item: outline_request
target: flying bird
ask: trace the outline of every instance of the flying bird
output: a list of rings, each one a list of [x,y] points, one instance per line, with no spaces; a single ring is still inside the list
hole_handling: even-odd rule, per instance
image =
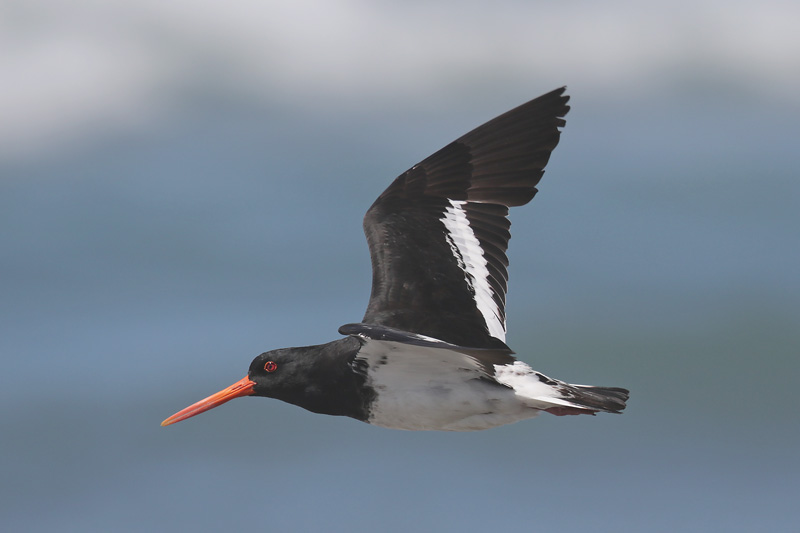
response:
[[[246,377],[229,387],[182,410],[162,422],[164,426],[181,421],[241,396],[261,396],[279,399],[317,413],[349,417],[378,426],[397,429],[467,431],[482,430],[531,418],[543,412],[560,415],[619,413],[626,407],[629,391],[622,388],[576,385],[548,377],[516,358],[505,342],[506,326],[505,304],[508,276],[509,208],[526,204],[532,199],[565,123],[569,98],[561,87],[501,115],[457,139],[397,177],[367,211],[363,223],[372,261],[372,291],[362,322],[343,325],[338,331],[343,337],[326,344],[273,350],[260,354],[251,363]]]

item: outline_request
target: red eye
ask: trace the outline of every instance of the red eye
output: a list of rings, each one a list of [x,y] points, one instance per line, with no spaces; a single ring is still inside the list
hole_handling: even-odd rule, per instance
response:
[[[264,366],[264,370],[269,373],[276,371],[278,367],[277,363],[273,361],[267,361]]]

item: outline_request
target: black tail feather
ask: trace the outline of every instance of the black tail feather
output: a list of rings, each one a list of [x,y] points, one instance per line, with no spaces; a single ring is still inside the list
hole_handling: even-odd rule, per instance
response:
[[[623,388],[613,387],[585,386],[571,385],[572,391],[574,395],[570,400],[575,403],[593,410],[619,414],[625,409],[627,401],[629,397],[629,390]]]

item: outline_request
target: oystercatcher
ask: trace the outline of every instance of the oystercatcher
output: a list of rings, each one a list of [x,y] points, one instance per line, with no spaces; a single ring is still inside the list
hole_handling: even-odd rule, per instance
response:
[[[441,149],[395,179],[367,211],[364,223],[373,269],[371,296],[362,322],[342,326],[339,331],[344,337],[322,345],[280,349],[262,353],[252,361],[246,378],[168,418],[161,425],[176,423],[243,395],[273,397],[321,414],[347,416],[375,425],[396,429],[469,431],[485,429],[533,417],[544,411],[557,415],[619,413],[626,407],[627,389],[576,385],[545,376],[515,358],[505,342],[506,324],[504,307],[508,276],[506,250],[510,238],[507,208],[527,204],[534,196],[544,168],[558,142],[569,108],[565,88],[559,88],[497,117]]]

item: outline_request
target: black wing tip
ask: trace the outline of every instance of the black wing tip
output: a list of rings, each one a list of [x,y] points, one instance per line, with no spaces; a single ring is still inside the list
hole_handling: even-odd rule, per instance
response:
[[[567,87],[563,86],[541,96],[536,98],[523,106],[535,103],[544,104],[547,100],[555,113],[554,117],[555,123],[558,133],[566,126],[566,121],[564,117],[567,115],[571,108],[568,104],[571,95],[565,94]]]
[[[554,108],[560,107],[555,117],[562,118],[568,113],[571,108],[567,105],[570,100],[571,96],[566,94],[567,86],[565,85],[541,95],[518,107],[528,106],[536,103],[540,105],[545,105],[545,102],[549,102]]]
[[[543,176],[551,155],[559,143],[561,133],[566,124],[565,117],[571,108],[567,104],[571,97],[565,94],[567,87],[562,86],[529,101],[500,115],[459,138],[456,142],[466,145],[473,165],[476,157],[480,159],[486,158],[481,167],[473,168],[466,194],[469,201],[496,203],[510,207],[522,206],[530,202],[538,191],[536,187]],[[490,184],[484,179],[480,183],[475,179],[478,173],[483,176],[494,174],[510,178],[505,184],[501,178]],[[520,166],[514,170],[498,163],[501,154],[511,160],[518,162]],[[502,149],[498,149],[495,139],[502,137],[512,139]]]
[[[570,108],[567,104],[570,99],[570,95],[565,94],[568,86],[564,85],[545,94],[541,97],[550,97],[557,98],[564,107],[564,115],[568,112]]]
[[[398,176],[392,184],[379,195],[372,207],[389,197],[419,200],[426,197],[444,198],[501,204],[509,207],[520,206],[529,202],[537,192],[536,187],[543,174],[552,152],[558,146],[561,130],[566,124],[565,116],[571,108],[567,104],[571,97],[565,94],[567,87],[563,86],[535,98],[491,119],[463,135]],[[477,184],[478,172],[484,175],[499,174],[494,186],[485,183]],[[504,159],[517,161],[518,166],[512,169],[498,163]],[[504,183],[508,178],[514,183]]]

